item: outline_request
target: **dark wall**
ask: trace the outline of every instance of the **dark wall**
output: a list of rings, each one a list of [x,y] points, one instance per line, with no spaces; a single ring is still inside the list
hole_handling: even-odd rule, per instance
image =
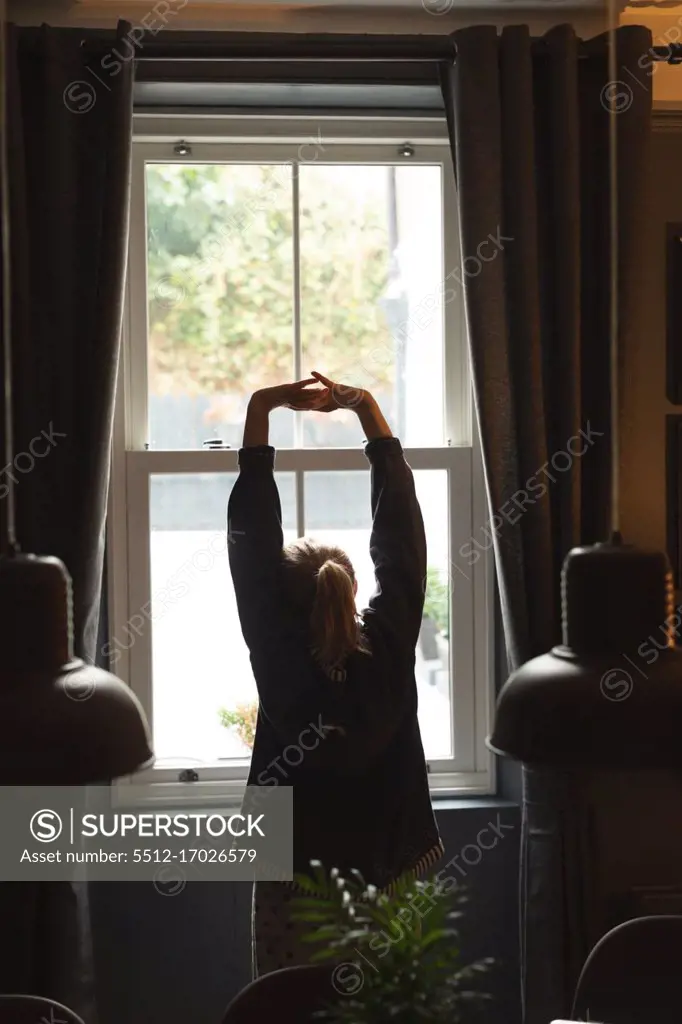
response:
[[[639,286],[643,300],[633,312],[632,318],[623,328],[623,371],[621,377],[621,531],[628,542],[658,550],[666,550],[666,414],[681,412],[680,407],[670,404],[666,397],[666,325],[668,292],[666,268],[666,237],[668,224],[682,224],[682,126],[659,120],[655,121],[651,145],[648,187],[640,199],[645,221],[646,235],[639,258]]]
[[[149,883],[98,883],[90,885],[101,1024],[219,1024],[228,1001],[250,980],[250,921],[251,887],[248,883],[194,883],[175,895],[161,894]],[[495,1001],[486,1009],[485,1024],[520,1024],[518,954],[518,859],[520,828],[518,807],[498,800],[449,801],[436,810],[447,853],[440,866],[468,888],[469,900],[461,927],[462,945],[466,961],[490,955],[498,961],[487,981]],[[483,851],[476,841],[481,829],[492,826],[498,829],[498,843],[491,849]],[[490,846],[496,833],[490,830],[481,842]],[[447,869],[446,860],[456,857],[455,865]]]

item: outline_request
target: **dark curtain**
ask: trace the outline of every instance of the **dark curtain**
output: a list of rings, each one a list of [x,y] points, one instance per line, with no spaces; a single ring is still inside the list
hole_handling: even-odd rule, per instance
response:
[[[630,322],[631,303],[637,299],[637,272],[643,213],[640,197],[644,179],[651,110],[649,31],[634,26],[617,30],[617,82],[609,83],[607,36],[581,44],[570,26],[559,26],[535,42],[524,25],[498,31],[487,25],[454,32],[457,59],[442,72],[459,191],[465,300],[478,422],[481,434],[506,645],[512,669],[561,641],[560,570],[570,548],[608,539],[610,519],[610,199],[608,109],[613,93],[617,101],[619,268],[618,310],[621,342]],[[585,854],[589,825],[580,780],[525,770],[521,896],[522,977],[525,1024],[540,1024],[569,1015],[577,972],[595,937],[590,934]]]
[[[61,557],[73,579],[75,653],[90,662],[96,662],[115,380],[117,371],[126,249],[132,129],[132,63],[111,57],[117,41],[130,27],[122,22],[99,53],[86,56],[78,30],[8,28],[7,75],[12,298],[14,415],[16,466],[17,534],[22,551]],[[75,1009],[91,1024],[95,1016],[87,890],[84,884],[54,883],[0,884],[0,927],[3,953],[0,957],[0,992],[19,992],[51,997]]]

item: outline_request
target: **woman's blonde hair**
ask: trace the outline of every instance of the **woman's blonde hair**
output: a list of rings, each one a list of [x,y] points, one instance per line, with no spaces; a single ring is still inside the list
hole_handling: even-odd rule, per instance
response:
[[[288,589],[294,604],[309,617],[312,651],[316,661],[328,673],[341,667],[349,654],[356,650],[366,652],[355,604],[356,577],[351,561],[341,548],[322,544],[304,537],[284,547],[284,561]]]

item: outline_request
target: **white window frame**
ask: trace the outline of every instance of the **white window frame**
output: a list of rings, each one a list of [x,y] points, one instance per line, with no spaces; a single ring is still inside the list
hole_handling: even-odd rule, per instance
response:
[[[132,687],[153,726],[151,622],[143,613],[150,603],[150,476],[161,473],[237,473],[237,451],[170,451],[147,450],[147,338],[145,162],[302,162],[303,147],[317,144],[316,163],[443,164],[444,273],[461,265],[457,203],[446,124],[442,119],[284,117],[156,114],[135,116],[129,252],[121,363],[116,403],[108,525],[109,634],[111,645],[127,624],[147,620],[128,651],[117,645],[116,674]],[[459,642],[449,644],[454,759],[429,762],[431,794],[451,797],[494,793],[494,757],[485,745],[493,708],[493,571],[490,553],[483,551],[473,565],[460,552],[471,550],[471,539],[481,536],[488,514],[479,440],[473,422],[463,298],[459,289],[454,300],[444,304],[445,355],[444,372],[447,448],[405,448],[406,458],[414,470],[440,469],[448,472],[451,568],[451,615]],[[187,764],[199,774],[199,781],[179,782],[180,767],[155,766],[117,783],[115,796],[118,803],[130,803],[126,790],[133,784],[136,803],[220,805],[241,799],[248,769],[247,760],[227,766]],[[278,449],[276,470],[298,474],[318,470],[369,470],[363,449]],[[172,148],[181,140],[192,147],[190,156],[176,156]],[[414,151],[411,157],[398,156],[398,150],[408,139]],[[300,354],[300,325],[295,314],[295,345]],[[298,528],[302,532],[303,509],[298,501]]]

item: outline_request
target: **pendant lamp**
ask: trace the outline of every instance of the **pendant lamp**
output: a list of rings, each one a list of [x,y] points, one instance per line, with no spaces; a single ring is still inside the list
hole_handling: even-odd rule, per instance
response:
[[[488,744],[493,751],[532,765],[626,769],[669,768],[682,763],[682,651],[673,645],[673,596],[672,576],[666,555],[624,544],[617,533],[610,542],[572,550],[564,562],[562,577],[563,642],[548,653],[527,662],[511,675],[499,695],[493,731]]]
[[[612,472],[611,487],[612,536],[609,542],[573,549],[564,562],[561,582],[563,643],[524,664],[512,674],[500,692],[489,749],[531,765],[574,768],[661,769],[679,766],[682,760],[682,651],[674,645],[675,631],[681,620],[673,616],[674,589],[670,565],[664,553],[642,550],[623,542],[618,529],[619,497],[618,280],[617,119],[620,115],[613,99],[609,112],[611,208],[611,320],[610,327]],[[611,82],[618,80],[614,31],[609,38],[609,75]]]
[[[14,486],[10,475],[3,511],[0,564],[0,785],[83,785],[108,781],[142,768],[153,759],[147,722],[143,710],[131,690],[113,675],[74,657],[71,578],[60,559],[21,553],[16,539]],[[4,376],[5,465],[11,464],[13,457],[12,366],[10,297],[9,194],[7,154],[7,107],[5,82],[0,103],[0,161],[2,224],[2,348]],[[0,2],[0,68],[6,68],[5,1]]]

